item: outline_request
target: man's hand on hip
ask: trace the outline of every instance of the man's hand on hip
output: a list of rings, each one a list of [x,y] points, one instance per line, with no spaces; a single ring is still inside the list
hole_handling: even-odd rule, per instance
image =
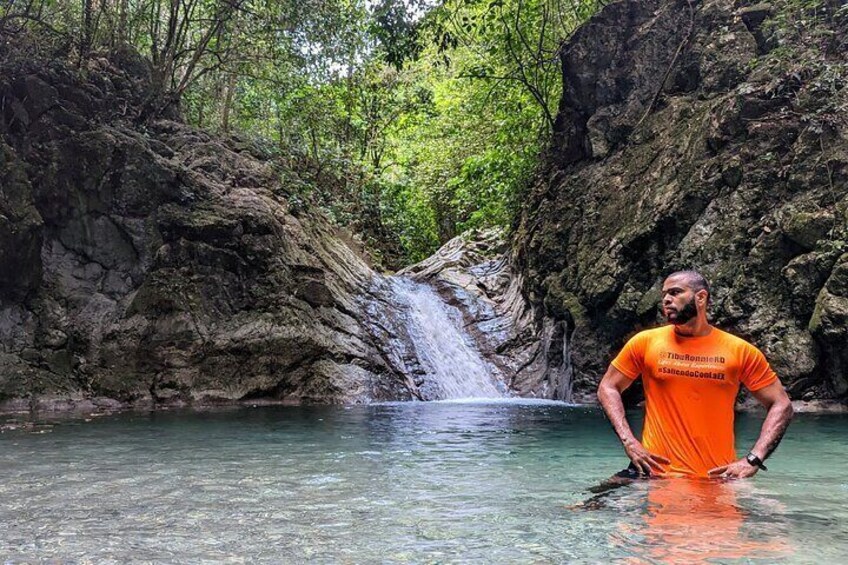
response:
[[[752,477],[758,472],[759,468],[749,463],[746,458],[742,458],[727,465],[717,467],[708,471],[708,476],[712,478],[726,478],[731,479]]]
[[[671,463],[667,458],[650,452],[637,440],[633,440],[628,442],[624,443],[624,448],[627,455],[640,473],[646,475],[651,475],[653,471],[664,472],[663,465],[667,465]]]

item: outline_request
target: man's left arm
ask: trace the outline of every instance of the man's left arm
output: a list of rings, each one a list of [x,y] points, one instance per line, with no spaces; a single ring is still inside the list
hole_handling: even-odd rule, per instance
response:
[[[751,393],[768,411],[758,439],[751,451],[757,457],[762,461],[768,458],[780,442],[793,416],[793,409],[790,400],[779,380]],[[755,475],[760,468],[749,463],[745,457],[726,465],[711,469],[708,473],[711,477],[734,478],[746,478]]]

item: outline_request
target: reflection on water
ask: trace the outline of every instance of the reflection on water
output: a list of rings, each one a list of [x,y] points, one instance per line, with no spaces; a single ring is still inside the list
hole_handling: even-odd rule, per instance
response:
[[[466,562],[495,563],[605,562],[660,563],[842,563],[848,553],[848,480],[846,476],[848,417],[799,415],[766,472],[752,480],[726,483],[677,479],[643,481],[606,493],[604,504],[591,511],[570,509],[588,496],[587,488],[622,468],[627,461],[600,411],[548,403],[469,403],[417,403],[348,407],[288,407],[118,415],[87,422],[60,422],[52,427],[0,432],[0,558],[13,562],[183,562],[216,561],[351,563]],[[763,419],[744,415],[737,420],[740,449],[752,444]]]
[[[787,558],[795,552],[787,538],[786,523],[781,518],[785,508],[778,502],[760,497],[761,504],[767,502],[767,507],[755,508],[745,496],[751,496],[751,482],[679,479],[646,480],[632,496],[643,501],[639,520],[622,524],[621,532],[611,535],[612,542],[625,546],[633,552],[632,563],[687,563],[691,564],[724,562],[754,557],[771,562]]]

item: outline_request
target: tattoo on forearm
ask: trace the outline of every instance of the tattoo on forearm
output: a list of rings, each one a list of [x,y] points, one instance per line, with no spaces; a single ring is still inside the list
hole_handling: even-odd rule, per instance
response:
[[[766,452],[764,458],[768,458],[774,451],[780,443],[787,429],[790,422],[790,419],[787,418],[780,422],[777,429],[775,431],[775,436],[767,443],[766,448]]]
[[[757,443],[764,451],[764,460],[770,456],[779,445],[785,433],[792,418],[793,413],[790,406],[788,410],[776,411],[770,410],[763,425],[760,439]]]

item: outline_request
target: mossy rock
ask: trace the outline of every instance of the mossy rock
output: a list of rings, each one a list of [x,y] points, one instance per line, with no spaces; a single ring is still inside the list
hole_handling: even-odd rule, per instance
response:
[[[807,250],[815,249],[819,241],[827,237],[836,225],[836,220],[832,211],[828,210],[822,210],[813,212],[807,212],[801,211],[790,213],[788,218],[782,226],[784,234],[791,240]]]

